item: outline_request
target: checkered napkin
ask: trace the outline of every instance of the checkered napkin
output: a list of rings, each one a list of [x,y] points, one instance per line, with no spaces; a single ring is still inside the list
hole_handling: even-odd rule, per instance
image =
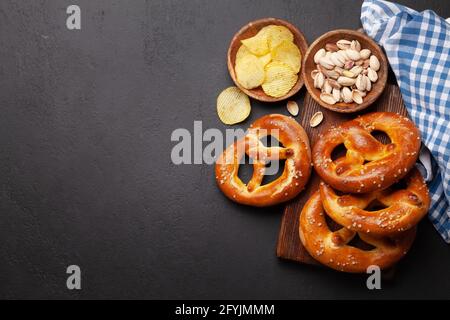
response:
[[[434,226],[447,243],[450,243],[450,143],[450,24],[431,10],[417,12],[404,6],[381,0],[365,0],[362,5],[361,20],[365,32],[384,48],[391,66],[395,74],[406,106],[410,116],[421,131],[424,145],[431,151],[431,158],[426,148],[421,154],[420,159],[425,169],[432,199],[429,217]]]

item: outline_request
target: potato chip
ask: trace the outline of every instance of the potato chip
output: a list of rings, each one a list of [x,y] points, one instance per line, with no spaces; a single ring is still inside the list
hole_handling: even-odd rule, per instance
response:
[[[300,72],[301,64],[301,53],[297,46],[293,43],[288,41],[283,41],[282,43],[272,50],[272,61],[277,61],[282,62],[288,65],[296,73]]]
[[[245,45],[241,45],[238,50],[236,54],[235,63],[236,63],[245,56],[249,55],[253,55],[250,50],[249,51]],[[265,55],[258,57],[261,62],[262,62],[263,66],[267,65],[272,59],[272,55],[270,52]]]
[[[265,66],[270,62],[271,62],[272,58],[272,54],[270,53],[267,54],[263,56],[259,57],[259,59],[264,67]]]
[[[260,30],[259,34],[265,35],[267,38],[269,47],[271,50],[275,48],[279,45],[284,41],[292,42],[294,41],[294,37],[291,31],[287,28],[283,26],[275,25],[270,25],[265,27]]]
[[[269,46],[268,44],[268,40],[265,34],[258,34],[253,37],[247,39],[241,40],[241,43],[247,47],[253,54],[260,56],[264,55],[270,52]]]
[[[255,88],[259,86],[263,83],[265,76],[264,66],[263,65],[259,58],[253,55],[246,55],[237,61],[235,66],[236,76],[237,80],[241,86],[247,89],[251,89]]]
[[[230,125],[238,123],[244,121],[249,115],[251,110],[250,101],[249,97],[245,94],[237,87],[229,87],[220,93],[217,99],[217,110],[220,120],[224,123]]]
[[[252,55],[251,51],[249,50],[248,49],[245,45],[241,45],[238,50],[236,54],[236,56],[235,61],[237,62],[239,60],[243,57],[248,55]]]
[[[253,54],[243,45],[241,45],[236,54],[235,62],[235,66],[237,64],[239,60],[248,55],[252,55],[258,58],[261,62],[263,67],[267,65],[272,59],[272,57],[271,53],[265,54],[267,55],[261,56],[259,57]]]
[[[268,95],[276,98],[281,97],[288,93],[298,80],[298,76],[294,72],[288,65],[282,62],[277,61],[273,61],[265,67],[266,72],[266,76],[264,82],[262,86],[263,91]]]

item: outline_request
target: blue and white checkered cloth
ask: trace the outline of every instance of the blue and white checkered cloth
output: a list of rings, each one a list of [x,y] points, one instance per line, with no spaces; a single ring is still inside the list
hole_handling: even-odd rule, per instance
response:
[[[434,226],[446,242],[450,244],[450,186],[450,43],[450,24],[431,10],[418,12],[404,6],[381,0],[367,0],[362,4],[361,21],[365,32],[384,48],[391,66],[395,74],[406,106],[410,116],[421,131],[423,142],[430,151],[433,157],[431,163],[434,170],[433,179],[428,183],[432,199],[429,217]]]

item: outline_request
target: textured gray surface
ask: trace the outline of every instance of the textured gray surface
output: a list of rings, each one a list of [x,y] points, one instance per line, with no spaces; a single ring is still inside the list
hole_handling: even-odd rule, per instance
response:
[[[268,16],[283,18],[297,25],[305,34],[309,42],[330,29],[359,27],[360,1],[115,1],[109,0],[47,1],[0,1],[0,213],[0,298],[387,298],[450,297],[450,251],[427,220],[422,222],[415,247],[399,267],[395,281],[376,293],[366,290],[364,279],[279,260],[275,257],[275,248],[282,208],[256,209],[236,205],[225,199],[216,187],[212,167],[206,165],[174,166],[170,160],[170,134],[176,127],[192,130],[193,120],[202,120],[204,129],[214,127],[225,129],[216,116],[215,101],[217,94],[231,83],[226,68],[226,51],[233,33],[250,20]],[[74,2],[82,8],[82,31],[68,31],[65,26],[65,8]],[[67,291],[65,268],[75,263],[82,268],[82,291]],[[253,120],[269,112],[286,113],[283,103],[269,105],[253,102],[252,115],[241,127],[245,128]],[[450,16],[449,1],[401,1],[418,9],[430,8],[445,16]],[[305,89],[294,98],[301,103]]]

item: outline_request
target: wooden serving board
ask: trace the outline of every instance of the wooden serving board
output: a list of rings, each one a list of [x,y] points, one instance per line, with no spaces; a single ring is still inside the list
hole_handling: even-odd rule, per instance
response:
[[[320,133],[324,132],[331,126],[335,126],[341,123],[352,119],[359,115],[377,111],[386,111],[398,113],[407,117],[407,111],[404,105],[399,88],[396,84],[388,83],[384,91],[377,101],[372,105],[366,109],[356,113],[347,114],[339,113],[325,109],[312,99],[308,92],[304,101],[304,105],[300,108],[300,112],[296,119],[303,127],[306,131],[310,140],[311,146],[313,146],[317,140]],[[313,169],[311,177],[304,191],[298,197],[291,201],[286,205],[279,233],[276,253],[278,257],[308,264],[315,264],[320,264],[312,258],[303,246],[299,237],[299,215],[304,205],[309,198],[318,188],[320,179]],[[314,128],[310,127],[309,122],[313,114],[318,111],[324,112],[324,120],[318,127]]]

